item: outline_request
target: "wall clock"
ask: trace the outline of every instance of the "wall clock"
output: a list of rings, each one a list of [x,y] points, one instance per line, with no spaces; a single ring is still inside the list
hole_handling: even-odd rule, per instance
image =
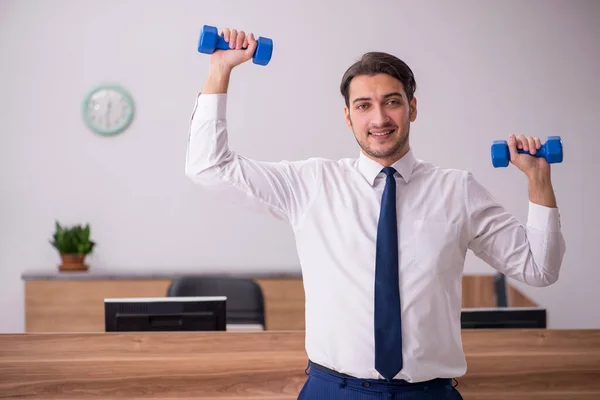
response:
[[[110,136],[118,134],[124,131],[132,121],[134,113],[134,104],[131,96],[122,86],[115,84],[103,84],[92,89],[86,96],[82,105],[82,112],[84,121],[91,130],[98,134]]]

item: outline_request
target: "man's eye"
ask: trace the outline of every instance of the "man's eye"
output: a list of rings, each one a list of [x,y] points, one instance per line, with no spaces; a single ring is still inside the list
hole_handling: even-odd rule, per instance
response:
[[[363,110],[369,107],[368,106],[367,104],[361,104],[357,106],[357,109],[359,109]]]

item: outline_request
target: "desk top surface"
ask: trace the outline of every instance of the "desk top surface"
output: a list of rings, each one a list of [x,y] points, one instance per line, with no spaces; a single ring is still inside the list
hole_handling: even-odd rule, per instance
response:
[[[26,399],[55,399],[59,393],[62,399],[136,398],[195,399],[295,400],[306,380],[307,356],[305,350],[305,332],[266,332],[179,332],[68,334],[0,334],[0,397]],[[583,400],[600,398],[600,330],[475,330],[462,332],[464,347],[469,366],[466,375],[458,378],[460,391],[464,398],[473,400],[526,399],[572,399]]]

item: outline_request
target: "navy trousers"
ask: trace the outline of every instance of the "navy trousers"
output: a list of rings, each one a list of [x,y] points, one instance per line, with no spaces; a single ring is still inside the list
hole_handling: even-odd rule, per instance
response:
[[[298,396],[298,400],[384,400],[462,400],[462,395],[454,388],[452,379],[438,379],[431,381],[415,383],[410,383],[403,381],[393,381],[361,379],[346,376],[325,370],[309,362],[309,371],[307,379]]]

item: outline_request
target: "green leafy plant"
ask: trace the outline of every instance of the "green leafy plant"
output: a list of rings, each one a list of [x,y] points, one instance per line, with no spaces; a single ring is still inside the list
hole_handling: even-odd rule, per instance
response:
[[[89,254],[93,249],[96,243],[90,240],[90,227],[88,223],[84,227],[80,225],[76,225],[69,227],[65,226],[64,228],[57,220],[56,223],[56,229],[53,235],[53,240],[49,242],[57,249],[60,254]]]

